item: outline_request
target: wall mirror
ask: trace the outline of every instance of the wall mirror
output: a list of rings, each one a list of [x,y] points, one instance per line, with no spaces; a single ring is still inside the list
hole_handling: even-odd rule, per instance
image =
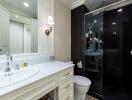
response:
[[[38,0],[4,0],[0,0],[0,55],[6,55],[7,53],[14,54],[34,53],[38,53],[38,19],[37,21],[38,15],[37,5]]]

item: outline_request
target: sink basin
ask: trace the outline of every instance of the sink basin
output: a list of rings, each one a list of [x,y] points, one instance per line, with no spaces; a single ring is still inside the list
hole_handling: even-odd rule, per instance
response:
[[[7,72],[0,73],[0,88],[3,88],[17,83],[21,82],[30,78],[39,73],[39,70],[37,69],[26,68],[24,69],[15,71]]]

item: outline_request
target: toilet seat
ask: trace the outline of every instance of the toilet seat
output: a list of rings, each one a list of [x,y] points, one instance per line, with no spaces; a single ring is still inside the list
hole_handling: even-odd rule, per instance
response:
[[[86,87],[91,85],[91,82],[88,78],[81,76],[78,75],[74,77],[75,84]]]

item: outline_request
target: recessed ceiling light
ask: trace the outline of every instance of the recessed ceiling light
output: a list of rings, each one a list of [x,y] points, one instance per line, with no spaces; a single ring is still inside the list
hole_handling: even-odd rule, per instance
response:
[[[117,10],[118,12],[122,12],[124,10],[122,8]]]
[[[116,25],[115,21],[114,23],[113,21],[112,25]]]
[[[29,3],[25,2],[22,4],[26,7],[29,7]]]
[[[19,18],[19,16],[17,15],[14,16],[17,18]]]

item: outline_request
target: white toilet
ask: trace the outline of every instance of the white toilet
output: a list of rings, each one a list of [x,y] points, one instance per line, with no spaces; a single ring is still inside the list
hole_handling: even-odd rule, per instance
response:
[[[76,76],[74,77],[75,85],[75,100],[85,100],[86,98],[86,94],[88,91],[90,87],[91,83],[91,82],[88,78],[81,76]]]

